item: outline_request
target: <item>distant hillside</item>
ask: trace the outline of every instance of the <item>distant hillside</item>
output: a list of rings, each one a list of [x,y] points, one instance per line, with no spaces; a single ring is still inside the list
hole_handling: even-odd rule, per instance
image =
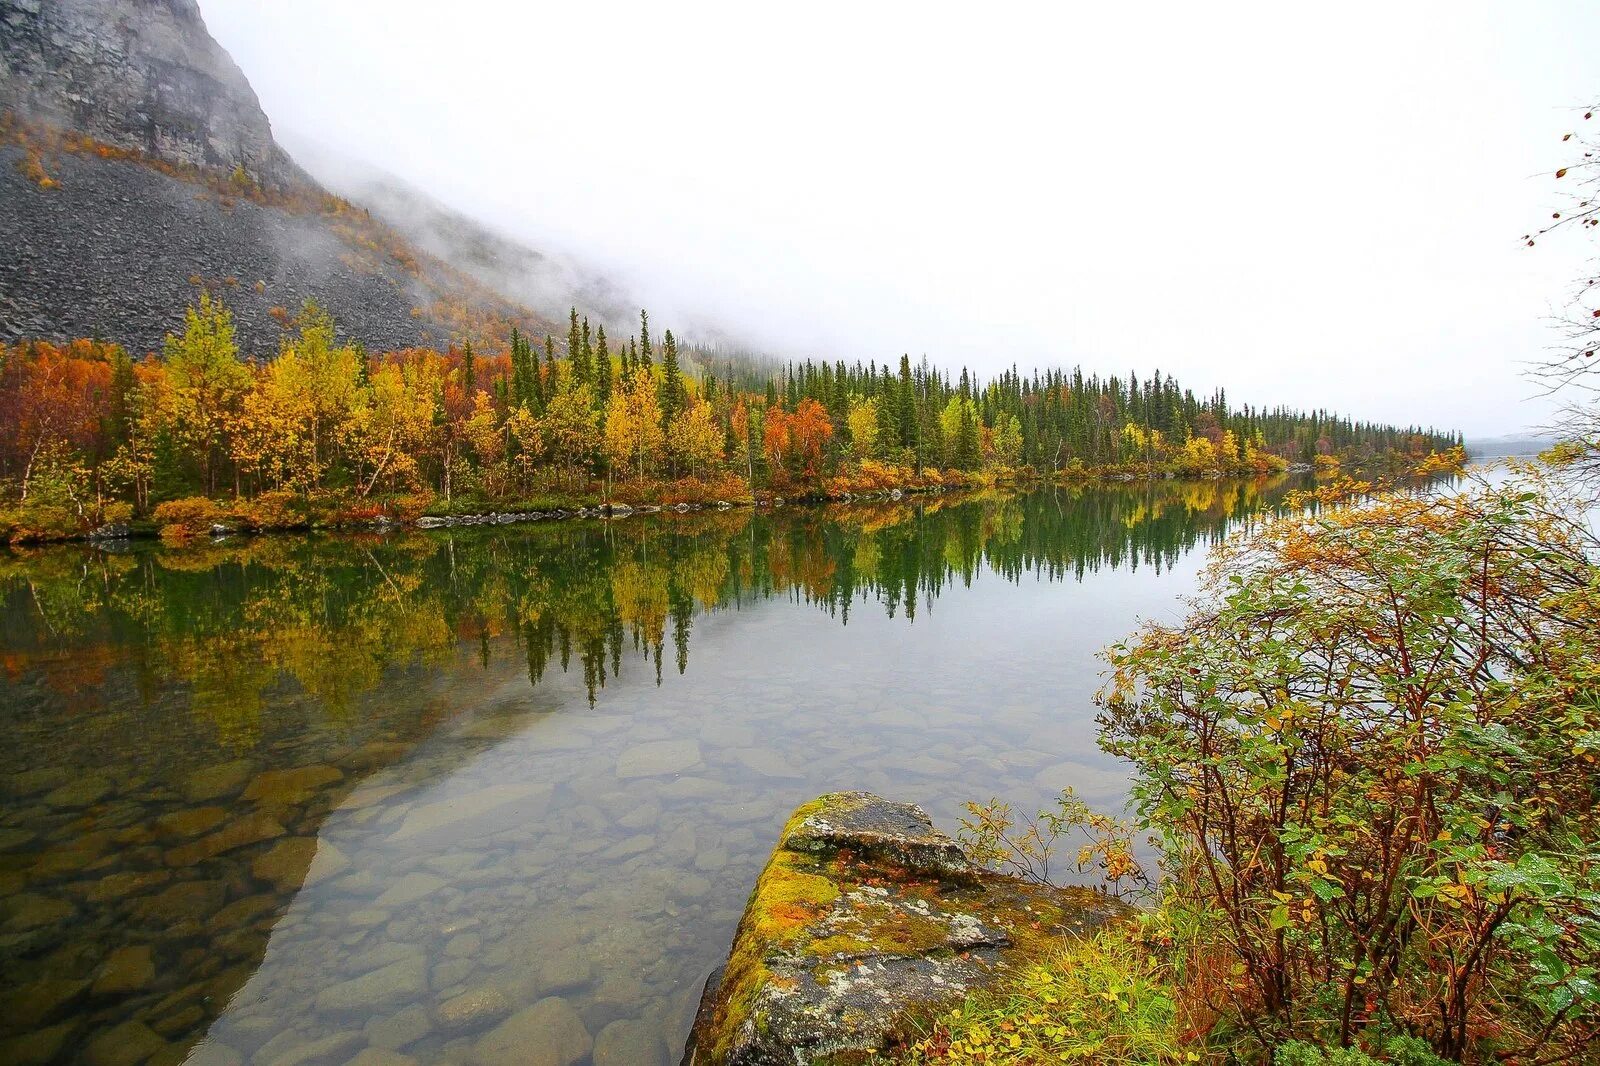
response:
[[[1553,438],[1529,434],[1512,434],[1494,437],[1468,438],[1465,444],[1468,455],[1472,457],[1481,457],[1535,455],[1550,448],[1555,442]]]
[[[538,255],[439,222],[431,250],[321,188],[278,146],[249,82],[206,30],[195,0],[0,0],[0,174],[0,339],[101,335],[141,351],[156,349],[201,285],[218,289],[235,311],[242,348],[261,355],[275,351],[283,319],[311,297],[326,305],[347,335],[377,349],[502,338],[514,323],[530,333],[558,332],[558,324],[499,287]]]

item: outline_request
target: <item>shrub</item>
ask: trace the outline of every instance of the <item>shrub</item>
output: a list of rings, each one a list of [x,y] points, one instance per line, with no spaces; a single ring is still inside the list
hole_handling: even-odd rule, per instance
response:
[[[1529,474],[1501,486],[1431,497],[1390,493],[1309,516],[1289,517],[1226,549],[1207,576],[1208,599],[1180,630],[1154,625],[1108,652],[1115,678],[1102,696],[1102,745],[1134,762],[1140,816],[1162,836],[1171,901],[1210,916],[1194,933],[1202,948],[1226,957],[1237,980],[1224,991],[1227,1014],[1269,1046],[1295,1037],[1343,1046],[1411,1032],[1447,1059],[1579,1048],[1600,1024],[1600,774],[1594,760],[1600,741],[1600,590],[1592,538],[1552,487]]]
[[[152,516],[160,528],[160,535],[165,540],[181,543],[199,535],[208,534],[213,525],[219,522],[224,515],[223,509],[209,498],[196,496],[163,502],[156,507]]]
[[[1102,884],[1115,888],[1147,885],[1145,874],[1133,857],[1132,828],[1116,818],[1095,812],[1069,788],[1062,791],[1055,803],[1031,818],[1016,816],[1011,805],[992,799],[986,804],[969,802],[964,805],[970,817],[961,819],[959,838],[966,851],[977,863],[1037,884],[1054,885],[1065,872],[1080,877],[1092,871]],[[1070,860],[1058,856],[1063,847],[1070,847]]]
[[[74,508],[54,501],[32,499],[10,508],[0,508],[0,539],[8,543],[21,543],[60,540],[76,536],[83,531],[83,522]]]
[[[250,500],[237,502],[231,510],[231,516],[247,528],[257,530],[275,530],[301,528],[309,524],[311,510],[309,502],[294,492],[278,490],[263,493]]]

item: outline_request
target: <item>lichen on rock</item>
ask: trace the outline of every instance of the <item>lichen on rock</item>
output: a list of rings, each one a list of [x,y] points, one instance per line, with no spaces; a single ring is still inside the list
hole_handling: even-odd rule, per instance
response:
[[[683,1062],[688,1066],[745,1066],[857,1061],[894,1046],[909,1025],[990,981],[1002,968],[1034,958],[1057,938],[1087,932],[1126,911],[1125,907],[1089,889],[1053,889],[994,874],[973,864],[955,841],[936,829],[922,809],[858,791],[825,795],[794,812],[750,897],[725,966],[709,980]]]

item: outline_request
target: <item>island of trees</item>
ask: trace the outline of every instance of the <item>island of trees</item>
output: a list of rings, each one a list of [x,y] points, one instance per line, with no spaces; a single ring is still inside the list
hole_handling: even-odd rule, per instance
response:
[[[423,513],[624,503],[738,502],[770,496],[816,497],[1074,477],[1257,476],[1299,465],[1406,463],[1460,446],[1455,434],[1353,421],[1330,413],[1231,406],[1222,390],[1201,398],[1164,374],[1100,377],[1076,369],[1005,373],[985,382],[964,369],[956,376],[902,355],[897,365],[807,361],[772,368],[684,352],[670,329],[656,337],[643,311],[635,334],[615,339],[572,310],[568,336],[535,342],[512,329],[502,351],[477,351],[471,344],[373,354],[340,338],[334,321],[313,304],[283,317],[285,331],[276,353],[240,352],[228,308],[205,289],[161,352],[137,359],[116,344],[94,339],[0,345],[0,536],[13,541],[79,535],[107,523],[149,517],[177,536],[224,522],[245,529],[411,519]]]

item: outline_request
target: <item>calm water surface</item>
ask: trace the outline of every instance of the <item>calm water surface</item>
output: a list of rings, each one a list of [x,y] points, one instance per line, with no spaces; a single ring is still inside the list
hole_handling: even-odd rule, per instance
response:
[[[594,1066],[675,1062],[705,976],[724,954],[745,898],[788,811],[824,790],[862,788],[922,804],[950,830],[964,800],[997,796],[1037,806],[1066,784],[1101,806],[1122,804],[1127,773],[1095,748],[1091,695],[1100,682],[1096,651],[1144,618],[1177,618],[1210,543],[1274,507],[1285,485],[1211,482],[871,506],[724,512],[365,537],[236,538],[174,551],[149,542],[111,551],[74,546],[0,556],[0,1062],[345,1064],[370,1046],[429,1062],[525,1062],[533,1042]]]

